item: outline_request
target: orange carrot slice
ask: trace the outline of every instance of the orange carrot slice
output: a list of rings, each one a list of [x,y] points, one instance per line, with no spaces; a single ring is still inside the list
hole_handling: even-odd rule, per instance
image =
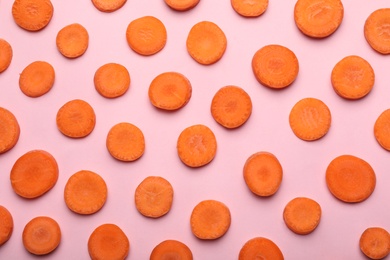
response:
[[[231,4],[233,9],[239,14],[245,17],[257,17],[264,13],[266,10],[268,6],[268,0],[231,0]]]
[[[89,35],[87,30],[81,25],[77,23],[73,23],[66,26],[61,29],[58,33],[56,37],[56,42],[57,48],[62,55],[68,58],[76,58],[82,56],[86,51],[88,47],[89,43]]]
[[[370,227],[365,230],[361,235],[359,242],[359,246],[361,250],[365,255],[371,259],[382,259],[389,255],[390,251],[390,234],[384,228],[378,227]]]
[[[240,250],[238,260],[264,259],[281,260],[285,259],[279,247],[271,240],[267,238],[261,237],[256,237],[247,241]]]
[[[11,45],[5,40],[0,38],[0,73],[4,72],[9,66],[12,60],[13,56],[13,51]]]
[[[201,0],[164,0],[167,5],[174,10],[179,11],[186,11],[191,9],[195,7],[200,1]]]
[[[384,54],[390,54],[390,35],[389,31],[390,19],[390,8],[382,8],[376,10],[369,15],[365,22],[364,27],[364,34],[365,38],[372,49],[373,49],[379,53]]]
[[[390,109],[387,109],[381,113],[375,122],[374,127],[374,134],[377,141],[380,145],[380,146],[388,151],[390,151]]]
[[[38,31],[42,29],[48,25],[52,18],[54,10],[53,6],[50,0],[15,0],[12,6],[12,15],[14,20],[17,25],[26,30],[31,31]]]
[[[26,95],[30,97],[39,97],[49,92],[52,87],[54,83],[55,77],[55,72],[53,66],[47,62],[43,61],[36,61],[31,63],[24,69],[20,75],[19,80],[19,85],[22,92]]]
[[[10,238],[13,232],[14,224],[12,216],[10,212],[5,207],[0,205],[0,246],[6,243]]]
[[[16,118],[13,113],[8,110],[4,108],[0,107],[0,154],[7,152],[15,146],[19,139],[20,133],[20,127],[18,122]]]
[[[181,242],[176,240],[165,240],[157,245],[152,251],[150,256],[150,260],[172,259],[188,260],[192,260],[193,258],[192,252],[188,246]]]
[[[103,12],[113,12],[119,9],[125,4],[127,0],[92,0],[93,5],[99,10]]]
[[[107,63],[98,68],[94,76],[94,84],[96,89],[98,93],[104,97],[109,98],[114,98],[124,95],[129,88],[131,80],[130,75],[127,69],[123,65],[115,63]]]

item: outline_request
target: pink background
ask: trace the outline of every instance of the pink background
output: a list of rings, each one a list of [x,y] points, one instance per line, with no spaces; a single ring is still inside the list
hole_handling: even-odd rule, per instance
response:
[[[0,204],[9,209],[14,219],[14,232],[9,241],[0,248],[0,259],[36,259],[23,248],[21,236],[25,224],[36,216],[45,215],[55,218],[62,230],[61,245],[45,259],[88,259],[87,241],[93,229],[104,223],[113,223],[121,227],[128,237],[131,245],[128,259],[147,259],[155,245],[167,239],[179,240],[191,248],[195,259],[236,259],[243,244],[251,238],[261,236],[273,240],[281,249],[286,259],[365,259],[358,246],[359,237],[367,227],[380,226],[390,231],[390,177],[389,152],[380,147],[373,136],[373,125],[380,113],[389,108],[390,92],[389,57],[375,52],[364,39],[363,30],[364,23],[369,14],[379,8],[390,7],[387,1],[343,1],[345,10],[344,19],[339,29],[327,39],[315,40],[304,36],[295,25],[293,17],[294,1],[277,0],[270,2],[267,10],[262,16],[252,19],[243,18],[232,9],[229,1],[203,0],[192,10],[180,13],[172,10],[161,0],[129,0],[118,12],[104,13],[97,10],[89,0],[52,0],[55,15],[44,30],[33,33],[21,29],[14,22],[11,14],[12,0],[0,1],[0,38],[6,39],[12,46],[14,54],[10,67],[0,75],[0,106],[11,110],[18,119],[21,129],[20,140],[12,150],[0,156]],[[368,161],[376,172],[377,186],[371,197],[359,204],[345,204],[331,195],[325,184],[325,170],[331,160],[342,154],[350,154]],[[14,193],[9,180],[10,169],[20,156],[33,149],[45,149],[56,158],[60,171],[59,179],[53,189],[41,197],[33,200],[25,200]],[[281,44],[292,50],[299,59],[300,69],[297,79],[290,87],[281,91],[272,91],[257,82],[251,70],[251,59],[257,50],[267,44]],[[371,64],[376,74],[375,86],[369,95],[357,102],[341,99],[331,88],[330,74],[334,65],[346,55],[359,55]],[[108,187],[108,199],[101,211],[89,216],[77,215],[69,210],[63,200],[64,187],[70,175],[82,169],[94,171],[103,177]],[[303,142],[293,134],[288,123],[289,111],[298,100],[306,97],[319,98],[327,104],[332,114],[332,124],[327,136],[315,142]],[[243,166],[248,156],[259,151],[269,151],[279,159],[284,171],[283,181],[278,192],[270,198],[261,198],[251,194],[242,177]],[[235,130],[227,130],[215,122],[210,113],[211,100],[216,91],[227,84],[243,87],[251,97],[254,111],[246,124]],[[176,142],[181,130],[198,122],[213,129],[218,142],[217,157],[208,165],[198,169],[187,168],[177,156]],[[208,66],[197,64],[187,53],[185,43],[189,31],[194,24],[203,20],[213,21],[225,32],[228,42],[226,53],[218,63]],[[168,113],[155,109],[148,100],[148,87],[154,77],[165,71],[176,71],[185,75],[192,84],[193,94],[189,103],[179,111]],[[201,241],[191,233],[189,220],[192,209],[199,202],[206,199],[220,200],[230,208],[232,219],[231,226],[226,235],[216,241]],[[172,184],[175,194],[171,212],[158,219],[149,219],[139,214],[134,205],[134,190],[146,176],[161,175]],[[134,53],[127,44],[125,37],[126,28],[132,20],[145,15],[152,15],[160,19],[166,26],[168,38],[165,48],[154,56],[146,57]],[[135,124],[143,131],[146,142],[146,152],[137,162],[125,163],[112,159],[105,146],[106,136],[112,125],[125,121]],[[97,118],[96,128],[88,137],[78,140],[67,138],[58,131],[55,121],[57,111],[66,102],[75,98],[84,99],[94,107]],[[282,216],[283,209],[287,202],[300,195],[316,200],[321,205],[323,213],[319,227],[312,233],[305,236],[296,235],[285,226]],[[128,69],[131,76],[131,87],[125,95],[116,99],[106,99],[99,95],[93,86],[93,76],[98,67],[109,62],[120,63]],[[19,73],[30,63],[38,60],[46,61],[52,64],[56,72],[55,84],[50,92],[39,98],[29,98],[21,92],[18,85]],[[58,31],[65,26],[76,22],[82,24],[90,34],[89,48],[82,57],[72,60],[64,58],[56,49],[55,38]]]

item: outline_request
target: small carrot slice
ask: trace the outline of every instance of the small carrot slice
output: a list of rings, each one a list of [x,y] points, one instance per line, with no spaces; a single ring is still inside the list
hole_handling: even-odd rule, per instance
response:
[[[233,9],[239,14],[245,17],[257,17],[263,14],[266,10],[268,6],[268,0],[231,0],[231,4]]]
[[[183,75],[179,73],[175,72],[164,72],[155,77],[150,84],[148,93],[149,99],[153,106],[163,110],[168,110],[170,111],[179,109],[186,105],[189,101],[191,97],[192,93],[192,87],[190,81]]]
[[[174,10],[179,11],[186,11],[191,9],[195,7],[200,1],[201,0],[164,0],[167,5]]]
[[[136,126],[130,123],[124,122],[115,125],[111,128],[107,136],[106,141],[106,146],[109,152],[115,159],[128,162],[137,160],[142,156],[145,150],[145,141],[144,136],[141,130]]]
[[[19,157],[12,167],[10,174],[10,179],[13,190],[21,197],[31,199],[41,196],[53,188],[57,181],[59,172],[58,165],[54,157],[49,153],[43,150],[32,150]]]
[[[167,180],[162,177],[156,176],[149,176],[144,179],[137,187],[135,191],[135,205],[138,211],[143,215],[147,217],[154,218],[158,218],[168,213],[172,207],[173,197],[174,193],[173,188]]]
[[[60,132],[66,136],[73,138],[81,138],[86,136],[90,134],[93,130],[95,126],[96,122],[96,117],[93,108],[85,100],[76,99],[67,102],[61,107],[57,113],[56,120],[57,126]]]
[[[316,229],[320,222],[321,216],[321,208],[319,204],[315,201],[309,198],[303,197],[297,197],[288,202],[284,209],[283,214],[283,218],[286,225],[289,229],[295,233],[300,235],[304,235],[308,234],[312,232]]]
[[[90,256],[92,260],[106,259],[115,260],[121,260],[126,258],[129,252],[130,248],[130,243],[128,238],[121,228],[114,224],[107,223],[99,226],[92,232],[88,240],[88,251]]]
[[[14,225],[13,218],[11,214],[8,210],[8,209],[3,206],[0,205],[0,246],[6,243],[10,238],[13,232]]]
[[[390,54],[390,35],[389,31],[390,21],[390,8],[382,8],[376,10],[369,15],[365,22],[364,27],[364,35],[366,40],[371,47],[373,49],[379,53],[384,54]]]
[[[380,227],[369,227],[362,233],[359,242],[359,246],[361,250],[365,255],[371,259],[382,259],[389,255],[390,251],[390,234],[384,228]]]
[[[297,102],[293,107],[290,113],[289,118],[289,123],[292,130],[295,135],[299,138],[306,141],[313,141],[319,139],[325,135],[329,130],[331,123],[331,114],[329,109],[325,103],[318,99],[312,98],[304,98]]]
[[[94,84],[96,89],[98,93],[104,97],[109,98],[114,98],[124,95],[129,88],[131,80],[130,75],[127,69],[123,65],[115,63],[107,63],[98,68],[94,76]]]
[[[82,25],[77,23],[73,23],[66,26],[61,29],[58,33],[56,37],[56,42],[57,48],[62,55],[66,57],[71,59],[80,57],[85,53],[88,47],[89,43],[89,35],[87,30]]]
[[[188,127],[183,130],[179,136],[177,143],[177,149],[179,157],[183,163],[190,167],[200,167],[205,165],[211,162],[214,158],[216,154],[217,146],[217,142],[214,134],[211,129],[204,125],[200,124]]]
[[[18,122],[16,118],[12,112],[4,108],[0,107],[0,154],[7,152],[15,146],[19,139],[20,133],[20,127]]]
[[[28,31],[38,31],[42,29],[48,25],[52,18],[54,10],[53,6],[50,0],[15,0],[12,6],[12,15],[14,20],[17,25],[24,29]]]
[[[284,258],[283,254],[279,247],[271,240],[267,238],[261,237],[256,237],[247,241],[240,250],[238,260],[243,260],[262,259],[283,260]]]
[[[294,12],[294,19],[297,26],[300,31],[304,34],[310,37],[317,38],[324,38],[329,36],[335,32],[338,29],[342,22],[344,14],[344,8],[342,2],[339,0],[298,0],[295,5]]]
[[[194,208],[191,214],[190,221],[191,228],[192,232],[197,238],[205,240],[212,240],[217,239],[225,235],[229,228],[231,223],[231,216],[229,208],[223,203],[219,201],[213,200],[205,200],[198,203]]]
[[[359,56],[351,55],[344,58],[337,63],[334,67],[331,74],[331,81],[333,88],[338,95],[344,98],[353,100],[362,98],[368,94],[372,89],[374,85],[375,79],[375,74],[373,69],[369,63],[364,59]]]
[[[374,134],[377,141],[380,145],[383,148],[388,151],[390,151],[390,109],[387,109],[381,113],[375,122],[374,127]]]
[[[329,191],[339,200],[350,203],[356,203],[367,199],[374,191],[376,184],[376,176],[374,171],[370,164],[362,159],[351,155],[341,155],[332,160],[329,164],[326,170],[326,181]]]
[[[61,241],[61,230],[59,224],[53,219],[49,217],[45,216],[39,216],[32,219],[28,222],[24,228],[23,232],[22,237],[23,244],[27,251],[35,255],[44,255],[48,254],[52,252],[57,248]]]
[[[147,56],[155,54],[162,50],[165,46],[167,39],[167,32],[164,24],[157,18],[153,16],[144,16],[139,18],[138,18],[129,23],[126,32],[126,38],[129,46],[132,50],[141,55]]]
[[[93,5],[100,11],[105,12],[113,12],[119,9],[125,4],[127,0],[92,0]]]
[[[229,129],[236,128],[244,124],[249,118],[252,112],[252,102],[250,97],[245,90],[239,87],[230,85],[221,88],[217,91],[212,100],[211,107],[211,113],[216,122],[225,127]]]
[[[224,33],[220,27],[216,24],[212,22],[208,21],[201,21],[193,26],[190,30],[187,37],[186,44],[187,50],[190,56],[197,62],[203,65],[209,65],[215,63],[221,59],[227,47],[227,39]]]
[[[53,67],[50,63],[43,61],[36,61],[31,63],[24,69],[20,75],[19,80],[19,85],[22,92],[26,95],[30,97],[39,97],[45,94],[50,91],[54,83],[55,79],[55,72]]]
[[[0,73],[4,72],[9,66],[11,63],[13,56],[13,51],[11,45],[5,40],[0,38]]]
[[[179,241],[175,240],[165,240],[154,247],[152,251],[150,256],[150,260],[174,259],[187,260],[191,260],[193,259],[193,255],[189,247],[183,243]]]
[[[272,44],[273,45],[267,45],[259,49],[254,55],[252,59],[252,69],[255,76],[258,81],[263,85],[273,89],[282,89],[290,85],[294,82],[297,77],[299,70],[299,63],[297,58],[293,51],[284,46]]]

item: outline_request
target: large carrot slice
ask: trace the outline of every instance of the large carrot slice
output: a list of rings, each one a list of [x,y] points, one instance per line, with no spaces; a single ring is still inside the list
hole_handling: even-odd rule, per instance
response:
[[[375,122],[374,127],[374,134],[377,141],[380,145],[383,148],[389,151],[390,151],[390,109],[387,109],[381,113]]]
[[[43,61],[36,61],[32,63],[25,67],[20,75],[19,80],[19,86],[22,92],[26,95],[30,97],[39,97],[45,94],[50,91],[54,83],[55,79],[55,72],[53,67],[50,63]]]
[[[364,27],[364,35],[367,41],[372,48],[376,51],[382,54],[390,54],[390,35],[389,31],[390,21],[390,8],[380,8],[371,13],[366,20]]]
[[[188,246],[181,242],[176,240],[165,240],[154,247],[152,251],[150,256],[150,260],[174,259],[187,260],[192,260],[193,258],[192,252]]]
[[[362,233],[359,242],[359,246],[361,250],[365,255],[371,259],[382,259],[389,255],[390,251],[390,235],[388,231],[381,227],[369,227]]]
[[[61,29],[58,33],[56,37],[56,42],[57,48],[62,55],[66,57],[71,59],[80,57],[85,53],[88,47],[89,43],[89,35],[87,30],[82,25],[77,23],[73,23],[66,26]]]
[[[13,232],[14,227],[14,223],[13,218],[11,214],[8,210],[8,209],[1,205],[0,206],[0,246],[7,242],[10,238]]]
[[[256,237],[247,241],[240,250],[238,260],[248,260],[261,259],[284,260],[283,254],[279,247],[271,240],[267,238],[261,237]]]
[[[38,31],[42,29],[48,25],[52,18],[54,10],[53,6],[50,0],[15,0],[12,7],[12,15],[16,24],[22,28],[29,31]]]
[[[0,154],[7,152],[15,146],[19,139],[20,133],[20,127],[18,122],[16,118],[12,112],[4,108],[0,107]]]
[[[11,63],[13,57],[13,53],[12,46],[5,40],[0,38],[0,73],[1,73],[7,69]]]

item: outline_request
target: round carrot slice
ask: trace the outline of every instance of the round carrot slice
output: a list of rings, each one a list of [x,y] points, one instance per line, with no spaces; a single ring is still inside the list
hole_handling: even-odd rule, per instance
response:
[[[0,205],[0,246],[7,242],[10,238],[13,232],[14,224],[13,219],[11,214],[5,207]]]
[[[181,242],[176,240],[165,240],[157,245],[152,251],[150,256],[150,260],[172,259],[188,260],[192,260],[193,256],[191,251],[188,246]]]
[[[223,236],[228,230],[230,226],[231,222],[231,216],[229,208],[226,205],[219,201],[213,200],[204,200],[197,204],[194,208],[191,215],[190,219],[190,223],[192,232],[197,238],[205,240],[212,240],[217,239]]]
[[[315,201],[309,198],[302,197],[298,197],[288,202],[284,209],[283,214],[284,221],[287,227],[292,231],[297,234],[301,235],[305,235],[310,233],[314,231],[318,225],[320,221],[321,215],[321,208],[319,204]]]
[[[383,148],[389,151],[390,151],[390,109],[387,109],[379,115],[374,125],[374,134],[377,141],[380,145]]]
[[[54,83],[55,77],[55,72],[53,66],[47,62],[43,61],[35,61],[27,66],[20,75],[19,80],[19,85],[22,92],[26,95],[30,97],[39,97],[49,92],[52,87]]]
[[[384,229],[380,227],[370,227],[365,230],[362,234],[359,241],[359,245],[361,250],[365,255],[371,259],[382,259],[389,255],[390,251],[390,234]]]
[[[127,0],[92,0],[93,5],[99,10],[103,12],[113,12],[119,9],[125,4]]]
[[[48,152],[41,150],[33,150],[26,153],[17,159],[11,170],[10,177],[11,184],[13,189],[19,196],[30,199],[39,197],[53,188],[57,181],[59,172],[58,165],[54,157]]]
[[[233,9],[239,14],[245,17],[257,17],[264,13],[266,10],[268,6],[268,0],[231,0],[231,4]]]
[[[255,194],[259,196],[270,196],[276,193],[279,188],[282,181],[283,174],[283,170],[281,165],[279,161],[276,156],[268,152],[257,152],[249,157],[245,163],[243,170],[243,174],[246,184],[251,191]]]
[[[94,84],[96,89],[101,96],[108,98],[115,98],[121,96],[126,93],[129,88],[131,80],[130,75],[127,69],[123,65],[115,63],[107,63],[98,68],[99,69],[95,72],[94,79]]]
[[[57,114],[56,119],[57,126],[61,133],[69,137],[74,138],[81,138],[86,136],[90,134],[93,130],[95,126],[96,121],[96,117],[93,108],[85,101],[77,99],[68,102],[63,105],[59,110]]]
[[[342,2],[339,0],[298,0],[295,5],[294,12],[294,16],[295,22],[299,30],[304,34],[310,37],[317,38],[324,38],[334,33],[339,27],[343,19],[344,13],[344,8]]]
[[[191,9],[195,7],[200,1],[201,0],[164,0],[167,5],[171,8],[177,11],[186,11]]]
[[[158,218],[166,214],[170,211],[172,205],[174,192],[172,187],[170,183],[165,179],[161,177],[157,176],[149,176],[144,179],[138,186],[135,191],[135,204],[138,211],[143,215],[147,217],[154,218]]]
[[[252,69],[254,74],[256,78],[261,84],[273,89],[281,89],[286,87],[292,84],[295,80],[298,74],[299,69],[299,65],[298,60],[295,54],[291,50],[286,47],[279,45],[266,45],[257,51],[254,55],[252,59]]]
[[[167,32],[164,24],[160,20],[155,17],[151,16],[146,16],[135,19],[128,26],[126,32],[126,36],[129,47],[137,53],[141,55],[147,56],[155,54],[163,49],[166,43],[167,39]]]
[[[352,55],[353,56],[348,56],[339,61],[334,67],[331,74],[331,82],[334,89],[337,94],[344,98],[353,100],[362,98],[368,94],[372,89],[374,85],[375,79],[375,74],[373,69],[369,63],[364,59],[358,56]]]
[[[236,128],[244,124],[249,118],[251,114],[252,110],[252,104],[250,96],[246,93],[244,89],[236,86],[225,86],[218,90],[214,96],[212,100],[211,107],[211,113],[214,119],[221,125],[229,129]]]
[[[89,35],[87,30],[81,25],[77,23],[73,23],[62,28],[58,33],[56,37],[56,42],[57,48],[62,55],[68,58],[76,58],[82,56],[86,51],[88,47],[89,43]]]
[[[88,251],[90,256],[92,260],[105,259],[118,259],[118,260],[126,258],[129,252],[130,248],[130,243],[128,238],[121,228],[114,224],[107,223],[99,226],[93,231],[89,238],[88,243]]]
[[[341,155],[331,161],[326,170],[326,182],[329,190],[335,197],[344,202],[353,203],[360,202],[368,198],[374,191],[376,184],[376,175],[371,165],[362,159],[351,155]]]
[[[46,27],[51,20],[54,10],[53,6],[50,0],[15,0],[12,7],[12,15],[14,20],[17,25],[26,30],[31,31],[38,31]]]
[[[207,126],[199,124],[188,127],[182,131],[178,138],[177,145],[177,149],[179,157],[183,163],[190,167],[200,167],[205,165],[209,163],[214,159],[216,152],[217,146],[217,142],[214,133]]]
[[[57,222],[53,219],[49,217],[45,216],[40,216],[34,218],[28,222],[24,228],[22,236],[23,244],[27,251],[33,254],[38,255],[45,255],[50,253],[56,249],[60,243],[61,239],[61,231],[60,227]]]
[[[227,39],[224,33],[219,26],[212,22],[208,21],[201,21],[193,26],[190,31],[187,38],[186,43],[187,50],[189,54],[194,60],[203,65],[209,65],[214,63],[220,60],[225,52],[227,45]]]
[[[264,259],[283,260],[284,256],[279,248],[274,242],[267,238],[261,237],[256,237],[247,241],[240,250],[238,260],[260,259]]]
[[[365,22],[364,29],[364,34],[365,38],[370,46],[376,51],[382,54],[390,54],[390,35],[389,31],[390,21],[390,8],[382,8],[376,10],[369,15]]]
[[[19,139],[20,133],[20,127],[18,122],[16,118],[13,113],[8,110],[4,108],[0,107],[0,154],[7,152],[15,146]]]
[[[166,72],[160,74],[154,78],[149,87],[148,96],[149,94],[149,99],[153,106],[157,107],[157,108],[170,111],[179,109],[186,105],[189,101],[191,97],[192,93],[192,87],[189,80],[183,75],[179,73],[175,72]]]
[[[325,135],[329,130],[331,123],[331,114],[329,109],[324,102],[318,99],[312,98],[304,98],[296,103],[292,109],[289,116],[289,123],[292,130],[297,137],[303,140],[308,141],[313,141],[319,139]]]
[[[13,51],[11,45],[5,40],[0,38],[0,73],[1,73],[6,70],[9,66],[12,60],[13,56]]]
[[[80,214],[87,215],[95,213],[101,209],[105,203],[107,198],[107,188],[106,184],[104,180],[101,176],[94,172],[85,170],[81,170],[72,175],[68,180],[65,186],[64,193],[64,198],[65,202],[69,209],[76,213]]]

